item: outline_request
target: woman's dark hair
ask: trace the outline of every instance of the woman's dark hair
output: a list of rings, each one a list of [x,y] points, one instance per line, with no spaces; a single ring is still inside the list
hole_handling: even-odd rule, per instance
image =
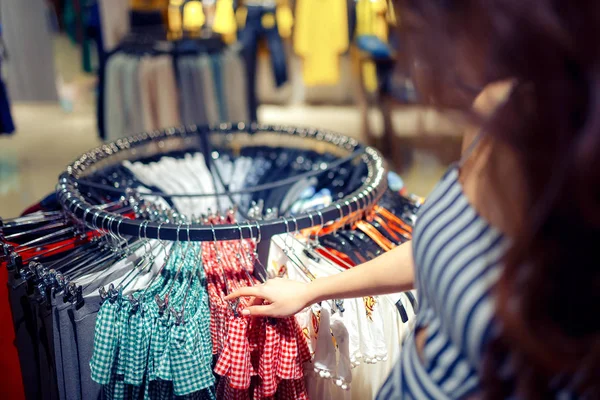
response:
[[[483,128],[493,141],[507,147],[515,157],[526,193],[522,193],[524,218],[512,238],[511,246],[504,260],[503,270],[495,290],[497,313],[501,328],[500,336],[486,348],[482,385],[484,398],[503,398],[514,393],[523,398],[547,398],[561,388],[586,397],[600,399],[600,0],[399,0],[396,4],[406,45],[429,82],[423,98],[435,102],[444,97],[446,88],[482,87],[488,83],[510,78],[515,85],[506,103],[491,117],[483,121]],[[507,364],[516,372],[509,379],[504,374]],[[502,182],[498,179],[494,186],[502,193]],[[494,157],[491,164],[503,162]]]

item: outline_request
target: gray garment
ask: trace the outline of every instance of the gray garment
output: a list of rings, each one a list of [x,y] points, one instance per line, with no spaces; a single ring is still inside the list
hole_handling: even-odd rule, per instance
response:
[[[16,102],[20,101],[37,102],[50,101],[54,102],[58,101],[54,55],[53,37],[48,16],[48,8],[44,0],[0,0],[0,12],[2,28],[2,36],[7,48],[8,58],[6,62],[7,77],[6,82],[10,98]]]
[[[109,58],[106,68],[106,90],[104,100],[104,115],[106,131],[106,141],[112,141],[124,136],[126,128],[126,114],[124,110],[124,105],[123,90],[124,80],[123,71],[125,66],[128,62],[128,56],[124,54],[116,54]]]
[[[228,122],[248,122],[250,118],[246,92],[246,81],[245,68],[238,51],[231,50],[225,52],[223,56],[223,65],[224,69],[223,76],[223,82],[225,98],[227,106],[228,114],[227,118]]]
[[[206,117],[209,124],[217,124],[220,122],[218,104],[217,93],[214,81],[214,76],[212,69],[210,57],[206,55],[202,55],[197,58],[196,63],[197,68],[196,73],[199,76],[203,83],[202,98],[203,98],[206,112]]]
[[[144,123],[142,113],[141,93],[140,91],[138,75],[139,58],[132,56],[128,56],[124,65],[124,69],[123,73],[125,77],[123,81],[124,102],[126,109],[125,119],[126,129],[125,133],[128,135],[132,135],[140,133],[144,131]]]
[[[181,108],[180,109],[181,117],[183,125],[189,125],[194,124],[191,107],[193,96],[193,79],[190,73],[188,61],[188,57],[180,57],[177,61],[177,68],[179,92]]]
[[[191,91],[193,97],[190,102],[192,109],[192,113],[194,124],[209,124],[206,101],[204,95],[204,91],[212,85],[205,83],[202,74],[198,72],[197,57],[187,59],[188,67],[193,88]]]
[[[55,358],[60,398],[64,400],[76,399],[77,400],[81,399],[81,388],[79,376],[79,361],[77,355],[78,344],[75,339],[74,330],[72,319],[73,306],[69,303],[65,303],[61,294],[52,293],[51,297],[53,312],[53,332],[55,351]]]
[[[100,299],[98,293],[99,288],[123,276],[129,269],[125,267],[132,264],[123,262],[119,262],[109,267],[105,274],[101,275],[100,279],[93,279],[84,289],[84,305],[78,310],[70,303],[64,303],[62,295],[52,295],[53,337],[55,352],[55,358],[59,393],[61,400],[99,399],[103,388],[91,379],[91,373],[89,363],[92,356],[96,317],[100,307]]]
[[[181,102],[182,122],[186,125],[196,124],[200,125],[208,123],[205,107],[203,94],[204,90],[204,85],[201,74],[197,72],[196,57],[181,57],[178,61],[179,79],[179,83]]]
[[[94,346],[93,342],[95,330],[96,318],[101,305],[101,299],[96,290],[94,295],[86,296],[84,305],[80,310],[73,309],[70,315],[74,329],[75,340],[78,346],[77,356],[78,356],[80,386],[81,390],[81,399],[95,399],[100,397],[102,386],[91,379],[91,375],[90,360],[91,360]]]

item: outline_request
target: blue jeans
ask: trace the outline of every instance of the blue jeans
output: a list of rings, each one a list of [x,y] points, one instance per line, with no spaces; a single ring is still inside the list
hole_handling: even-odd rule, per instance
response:
[[[266,14],[275,14],[275,8],[269,8],[257,6],[247,6],[247,14],[246,23],[243,29],[238,32],[238,38],[243,47],[242,53],[246,64],[247,76],[247,94],[251,120],[256,121],[258,102],[256,96],[256,77],[257,61],[258,43],[261,38],[265,37],[270,52],[275,81],[278,88],[288,81],[288,77],[285,50],[276,23],[271,27],[265,28],[262,24],[262,17]]]

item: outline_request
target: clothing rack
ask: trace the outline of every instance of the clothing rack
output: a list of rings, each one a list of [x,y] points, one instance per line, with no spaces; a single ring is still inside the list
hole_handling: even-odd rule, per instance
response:
[[[84,154],[68,167],[66,172],[61,175],[57,189],[57,196],[64,209],[76,218],[89,226],[109,232],[120,237],[124,236],[139,237],[143,231],[143,238],[173,241],[196,241],[200,242],[260,238],[258,253],[261,260],[267,260],[270,240],[275,235],[326,224],[364,210],[376,203],[386,190],[387,184],[383,159],[375,149],[367,147],[361,157],[368,169],[368,175],[362,187],[344,198],[317,212],[307,213],[289,218],[283,217],[230,225],[210,226],[196,223],[184,224],[151,222],[147,220],[125,218],[120,215],[108,212],[97,206],[90,204],[82,194],[78,181],[100,166],[105,165],[115,158],[121,158],[126,154],[147,155],[168,150],[180,150],[200,145],[209,137],[223,143],[232,142],[237,134],[249,134],[252,139],[259,133],[268,133],[299,138],[303,141],[313,141],[317,144],[334,146],[338,150],[351,153],[360,147],[359,143],[355,140],[336,133],[311,129],[239,123],[207,127],[190,126],[140,134],[98,147]],[[121,188],[121,192],[126,196],[135,194],[131,189]]]
[[[164,31],[146,28],[132,33],[125,37],[114,50],[107,54],[99,71],[99,94],[97,112],[98,129],[100,137],[108,141],[145,131],[165,128],[181,124],[214,124],[229,121],[249,121],[250,110],[245,93],[246,87],[245,67],[239,46],[226,46],[219,35],[209,32],[198,38],[188,38],[177,41],[168,41]],[[155,87],[150,81],[159,82],[159,87]]]

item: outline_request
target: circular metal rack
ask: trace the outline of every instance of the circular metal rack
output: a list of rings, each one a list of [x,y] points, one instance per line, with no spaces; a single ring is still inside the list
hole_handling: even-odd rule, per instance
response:
[[[364,210],[378,201],[388,187],[383,158],[375,149],[361,145],[354,139],[332,132],[313,129],[239,123],[214,126],[191,126],[144,133],[121,139],[95,148],[78,157],[60,177],[57,187],[58,198],[64,209],[89,226],[121,236],[139,236],[143,228],[145,238],[168,240],[210,241],[260,237],[266,240],[274,235],[303,229],[337,220],[358,211]],[[92,205],[83,194],[85,186],[95,186],[85,178],[121,160],[137,159],[171,152],[203,149],[209,141],[212,145],[232,148],[259,145],[261,135],[272,136],[266,144],[273,142],[273,135],[279,136],[284,146],[296,143],[300,146],[308,144],[335,152],[345,161],[360,157],[367,167],[367,176],[361,187],[354,192],[322,209],[295,215],[292,219],[283,217],[225,225],[185,224],[185,228],[181,230],[181,224],[152,222],[144,219],[130,219],[105,210],[99,205]],[[165,197],[223,195],[219,194],[166,194],[153,192],[149,194]],[[128,188],[103,187],[109,191],[127,194]]]

